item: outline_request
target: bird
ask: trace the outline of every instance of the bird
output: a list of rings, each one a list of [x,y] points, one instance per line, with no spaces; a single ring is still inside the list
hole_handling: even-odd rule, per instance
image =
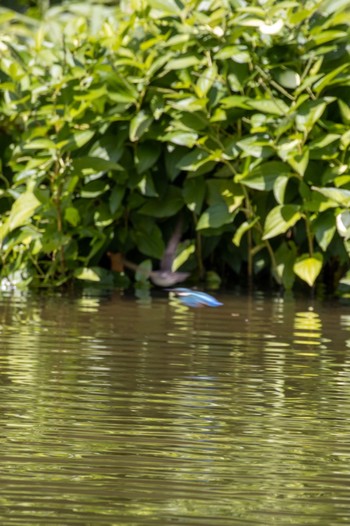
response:
[[[189,277],[190,273],[186,272],[173,271],[172,268],[175,257],[176,250],[181,238],[182,230],[182,218],[180,217],[173,233],[169,240],[160,263],[160,270],[141,270],[145,274],[145,278],[149,278],[154,284],[160,287],[168,287],[184,281]],[[120,253],[115,254],[111,253],[108,253],[115,271],[116,270],[121,272],[124,266],[136,272],[140,270],[139,266],[123,257]]]
[[[177,287],[179,288],[172,288],[167,290],[174,293],[178,297],[181,302],[187,306],[192,307],[200,307],[205,306],[214,307],[218,307],[223,305],[223,303],[219,302],[216,298],[204,292],[191,290],[192,289]]]

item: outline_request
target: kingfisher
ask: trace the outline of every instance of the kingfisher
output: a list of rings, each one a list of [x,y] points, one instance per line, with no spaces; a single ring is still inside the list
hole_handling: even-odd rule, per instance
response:
[[[200,307],[205,306],[214,307],[218,307],[223,305],[223,303],[219,302],[216,298],[204,292],[191,290],[192,289],[177,287],[179,288],[166,289],[169,291],[174,293],[178,297],[181,302],[187,306],[192,307]]]

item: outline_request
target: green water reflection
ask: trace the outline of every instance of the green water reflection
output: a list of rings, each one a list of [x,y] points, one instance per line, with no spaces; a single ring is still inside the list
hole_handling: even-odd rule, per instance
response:
[[[224,308],[190,310],[164,296],[145,302],[115,294],[104,298],[85,297],[75,298],[58,297],[40,298],[3,297],[0,301],[0,391],[1,431],[0,512],[1,524],[110,525],[202,526],[241,525],[333,525],[350,524],[350,311],[344,305],[278,298],[223,296]]]

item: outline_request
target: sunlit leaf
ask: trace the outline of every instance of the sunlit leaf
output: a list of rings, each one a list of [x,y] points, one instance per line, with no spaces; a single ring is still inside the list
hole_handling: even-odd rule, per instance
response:
[[[259,217],[257,217],[252,221],[245,221],[238,227],[232,240],[233,244],[239,247],[242,239],[243,235],[251,229],[252,229],[255,224],[259,221]]]
[[[286,175],[281,175],[276,178],[276,179],[273,184],[273,191],[276,201],[280,204],[284,204],[285,194],[288,182],[289,182],[290,178]]]
[[[16,199],[13,204],[9,215],[1,227],[0,234],[0,243],[6,235],[17,228],[22,226],[26,224],[32,217],[34,213],[40,204],[40,202],[33,193],[29,189]]]
[[[343,10],[348,8],[349,6],[348,0],[323,0],[320,5],[319,8],[320,12],[326,16],[336,12],[340,12]]]
[[[249,99],[248,97],[237,95],[231,95],[233,96],[225,97],[220,101],[223,107],[223,108],[227,109],[234,108],[240,108],[249,110],[251,108],[248,103]]]
[[[250,99],[247,101],[248,107],[253,108],[263,113],[272,114],[276,115],[283,116],[288,112],[288,107],[285,102],[280,99]]]
[[[57,144],[56,144],[52,141],[53,140],[40,138],[41,139],[36,139],[26,143],[24,146],[25,149],[38,150],[45,149],[55,149],[57,148]]]
[[[236,62],[241,63],[248,63],[252,60],[248,51],[243,49],[238,46],[226,46],[219,49],[219,50],[215,55],[215,60],[224,60],[231,59]]]
[[[284,233],[296,224],[296,222],[302,217],[299,205],[288,204],[284,205],[279,205],[272,209],[269,213],[266,218],[264,230],[263,239],[269,239],[277,236]]]
[[[140,190],[141,194],[150,197],[158,197],[159,195],[155,187],[152,175],[150,173],[146,173],[142,178],[138,184],[137,186]]]
[[[266,158],[270,157],[273,153],[272,147],[269,143],[268,139],[262,138],[256,135],[251,135],[253,136],[248,136],[241,140],[237,142],[237,146],[247,155],[250,155],[257,158]]]
[[[311,129],[321,117],[323,114],[327,105],[326,101],[322,99],[315,101],[309,101],[303,104],[297,111],[296,119],[296,123],[298,130],[305,132],[309,132]]]
[[[154,118],[143,111],[140,111],[130,122],[129,137],[132,142],[139,140],[142,135],[146,132]]]
[[[175,58],[171,60],[166,64],[165,68],[168,70],[175,70],[187,68],[191,67],[198,64],[201,61],[196,57],[191,55],[186,57]]]
[[[80,148],[90,141],[95,134],[95,132],[91,130],[87,130],[81,131],[75,133],[69,137],[70,138],[61,142],[63,143],[56,145],[62,147],[62,151],[71,151]]]
[[[199,96],[202,97],[206,96],[209,90],[212,86],[217,77],[218,73],[218,68],[214,62],[212,65],[203,71],[197,82],[196,86],[196,90]]]
[[[346,239],[350,238],[350,210],[346,210],[341,213],[339,213],[336,217],[336,227],[338,232],[340,236]]]
[[[337,68],[334,69],[329,73],[324,76],[319,80],[315,83],[314,88],[316,92],[316,93],[320,93],[324,88],[336,82],[338,75],[348,68],[348,64],[343,64]],[[346,36],[346,33],[344,33],[344,36]],[[332,80],[335,79],[334,81]]]
[[[84,267],[86,268],[78,268],[74,273],[74,275],[76,279],[89,281],[98,282],[100,281],[100,277],[98,273],[92,268],[88,268]]]
[[[350,124],[350,106],[343,101],[344,100],[339,99],[338,102],[339,107],[343,120],[344,123],[348,125]]]
[[[324,188],[313,186],[312,189],[320,193],[326,197],[332,202],[334,206],[341,205],[345,207],[350,208],[350,190],[342,189],[341,188],[323,187]]]
[[[293,89],[294,89],[300,85],[300,76],[297,72],[290,69],[285,69],[287,70],[281,70],[276,72],[274,76],[279,84],[286,88]]]
[[[195,244],[190,242],[186,242],[186,243],[181,244],[178,251],[173,263],[172,267],[172,271],[175,271],[179,269],[195,252]]]
[[[300,154],[296,151],[292,152],[288,155],[286,160],[290,165],[299,175],[303,176],[308,166],[309,160],[309,150],[306,146]]]
[[[174,0],[147,0],[148,5],[149,5],[153,8],[160,11],[167,15],[171,15],[178,16],[181,14],[181,10],[183,9],[183,6],[181,2]]]
[[[263,190],[267,191],[271,190],[274,186],[275,182],[277,178],[283,175],[290,174],[290,168],[285,163],[277,161],[271,161],[260,164],[256,167],[248,174],[240,177],[236,177],[236,181],[241,183],[251,188],[258,190]]]
[[[212,160],[212,158],[209,153],[199,148],[196,148],[187,154],[177,163],[177,167],[183,170],[195,172],[201,167]]]
[[[186,146],[190,148],[194,146],[198,138],[198,134],[194,132],[191,132],[183,130],[177,130],[179,131],[174,131],[166,134],[159,138],[159,140],[164,141],[168,141],[171,143],[182,146]]]
[[[313,286],[322,269],[323,259],[322,255],[319,253],[317,253],[312,256],[306,255],[299,257],[296,261],[293,268],[296,275],[301,279],[307,283],[310,287]]]

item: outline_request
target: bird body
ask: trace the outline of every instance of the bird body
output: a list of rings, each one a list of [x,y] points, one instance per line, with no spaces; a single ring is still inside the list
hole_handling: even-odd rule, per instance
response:
[[[151,271],[149,275],[152,282],[156,285],[160,287],[168,287],[184,281],[188,278],[190,274],[186,272],[182,272],[164,271],[160,270],[158,271]]]
[[[178,287],[180,288],[167,289],[170,291],[175,293],[179,298],[181,302],[190,307],[199,307],[203,306],[216,307],[224,305],[212,296],[204,292],[200,291],[194,291],[188,288],[184,288]]]

